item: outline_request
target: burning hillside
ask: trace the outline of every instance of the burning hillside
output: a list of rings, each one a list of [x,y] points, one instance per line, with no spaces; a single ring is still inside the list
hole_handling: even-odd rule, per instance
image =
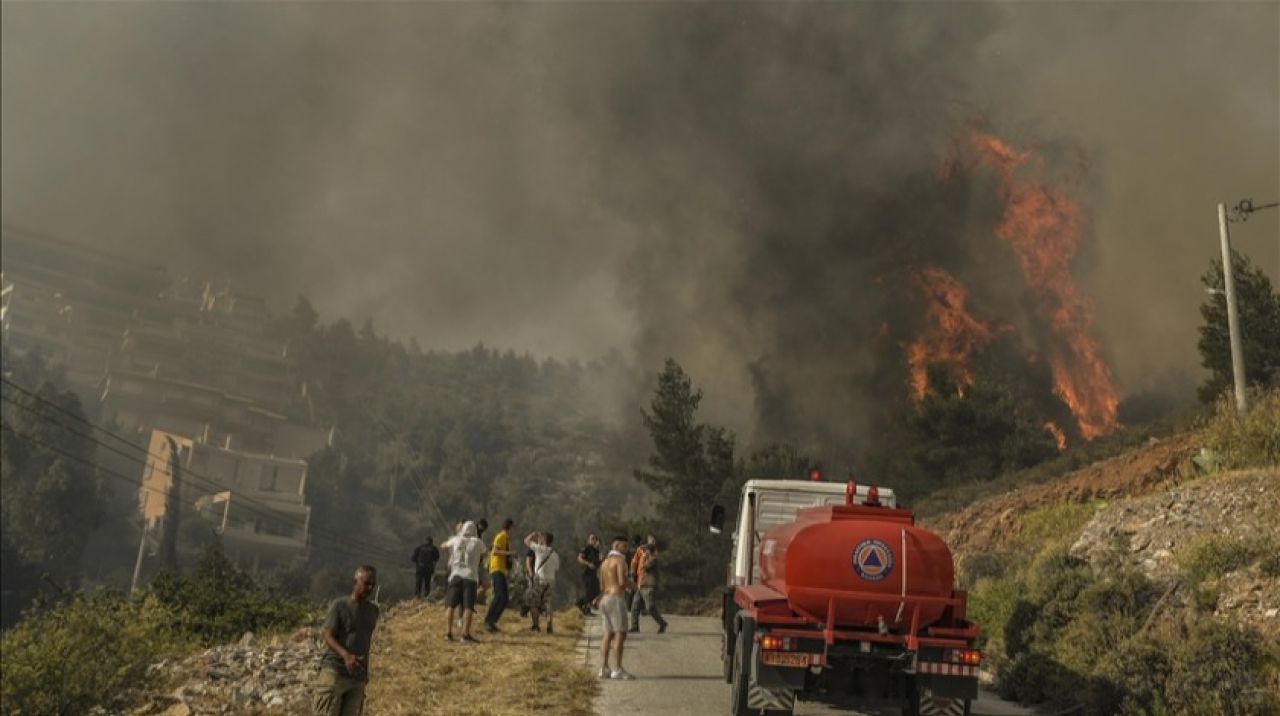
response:
[[[989,232],[1012,252],[1021,270],[1024,303],[1032,308],[1022,319],[1030,328],[1023,340],[1025,362],[1029,368],[1044,358],[1052,375],[1052,393],[1071,411],[1080,437],[1088,441],[1116,430],[1118,399],[1099,343],[1092,333],[1092,305],[1076,286],[1070,270],[1087,223],[1087,214],[1067,188],[1053,184],[1046,177],[1046,160],[1031,149],[1019,149],[990,133],[972,132],[937,174],[941,182],[995,175],[994,195],[999,207],[999,219]],[[923,298],[927,318],[917,337],[904,345],[911,395],[918,403],[927,393],[929,367],[946,368],[958,386],[971,385],[974,354],[985,349],[1002,333],[1015,333],[1013,326],[999,317],[975,317],[966,306],[968,290],[955,276],[940,267],[932,266],[910,270],[911,283]],[[1047,421],[1044,428],[1052,434],[1060,449],[1066,445],[1066,435],[1054,422]]]

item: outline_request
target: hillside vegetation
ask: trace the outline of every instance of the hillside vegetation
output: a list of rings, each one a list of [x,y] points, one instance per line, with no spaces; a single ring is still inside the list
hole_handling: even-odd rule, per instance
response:
[[[1251,413],[1242,420],[1225,401],[1196,431],[1157,441],[1055,480],[987,498],[936,521],[935,526],[955,548],[963,583],[970,591],[970,617],[983,626],[988,663],[1002,697],[1062,707],[1083,706],[1087,714],[1268,714],[1280,709],[1280,566],[1275,557],[1280,548],[1280,392],[1258,395]]]

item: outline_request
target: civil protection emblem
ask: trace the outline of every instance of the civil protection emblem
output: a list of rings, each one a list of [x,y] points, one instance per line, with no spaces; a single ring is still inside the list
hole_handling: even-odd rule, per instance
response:
[[[886,543],[877,539],[865,539],[854,548],[852,555],[852,565],[854,570],[862,579],[873,582],[881,580],[888,576],[893,567],[893,554]]]

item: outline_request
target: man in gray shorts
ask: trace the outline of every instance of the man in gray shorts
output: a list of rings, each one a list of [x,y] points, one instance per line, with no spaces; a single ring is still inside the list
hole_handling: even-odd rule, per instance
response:
[[[611,550],[599,569],[599,580],[602,592],[598,606],[602,619],[601,664],[599,678],[610,678],[631,681],[634,677],[624,670],[622,662],[625,641],[630,622],[625,600],[625,591],[636,587],[627,574],[627,563],[625,555],[628,545],[626,538],[618,536],[611,543]],[[610,644],[616,640],[615,666],[610,670],[609,663]]]

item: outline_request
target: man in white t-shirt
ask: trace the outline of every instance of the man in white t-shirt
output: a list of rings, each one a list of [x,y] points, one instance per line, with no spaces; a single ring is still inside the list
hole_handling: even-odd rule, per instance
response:
[[[534,569],[529,588],[525,596],[525,604],[529,607],[532,620],[531,630],[535,632],[541,631],[539,622],[541,613],[547,614],[547,634],[554,633],[551,599],[556,574],[560,566],[559,556],[552,549],[553,537],[551,533],[540,533],[534,532],[527,536],[524,542],[534,555]]]
[[[480,579],[480,562],[485,552],[484,542],[477,537],[477,530],[474,522],[468,521],[463,524],[461,533],[447,540],[441,547],[450,551],[448,583],[445,598],[447,612],[447,641],[454,641],[453,628],[458,610],[462,612],[463,625],[462,642],[476,642],[471,633],[477,591]]]

